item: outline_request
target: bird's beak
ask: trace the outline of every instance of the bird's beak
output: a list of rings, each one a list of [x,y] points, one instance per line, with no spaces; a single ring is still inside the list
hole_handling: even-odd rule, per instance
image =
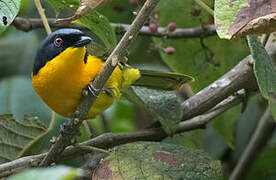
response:
[[[76,47],[82,47],[90,43],[92,39],[90,37],[86,36],[81,36],[81,38],[76,42],[75,42],[73,46]]]

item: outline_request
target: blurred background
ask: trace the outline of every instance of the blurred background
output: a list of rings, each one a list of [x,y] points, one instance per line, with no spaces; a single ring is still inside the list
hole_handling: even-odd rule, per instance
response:
[[[197,80],[190,85],[194,94],[224,74],[250,53],[245,40],[222,40],[215,36],[203,38],[181,39],[154,38],[149,36],[138,36],[137,40],[133,43],[129,52],[128,63],[135,67],[146,69],[152,69],[164,71],[175,71],[193,76]],[[47,35],[44,28],[33,30],[29,32],[22,32],[11,25],[5,32],[0,35],[0,114],[12,113],[17,120],[22,119],[24,114],[38,117],[45,125],[49,125],[51,117],[51,110],[45,105],[32,88],[30,76],[37,47],[43,38]],[[245,111],[241,114],[241,105],[234,107],[213,120],[206,128],[183,133],[166,138],[165,142],[178,144],[197,149],[203,149],[210,154],[213,158],[222,160],[225,174],[229,175],[243,152],[255,128],[267,105],[260,95],[256,94],[250,98]],[[94,136],[107,132],[124,132],[133,131],[147,127],[154,122],[153,118],[143,109],[123,98],[95,119],[89,120],[88,124],[92,131]],[[213,17],[209,15],[193,1],[172,0],[168,1],[161,1],[152,18],[147,24],[154,22],[165,28],[170,22],[175,22],[177,28],[192,28],[204,25],[213,24]],[[276,160],[275,151],[276,139],[272,129],[266,137],[271,136],[249,171],[247,179],[276,179]],[[140,9],[144,0],[116,0],[103,6],[98,11],[108,18],[110,22],[129,24],[136,17],[133,13]],[[18,16],[26,18],[40,18],[32,0],[22,0],[22,5]],[[53,136],[58,135],[60,124],[67,120],[57,114],[55,127],[43,140],[39,148],[41,152],[45,152],[50,146],[49,139]],[[69,9],[60,11],[54,10],[46,1],[41,1],[48,18],[68,17],[73,14]],[[165,53],[164,48],[171,46],[176,50],[172,55]],[[84,161],[80,158],[66,163],[76,166]],[[83,141],[89,139],[88,135],[84,133],[78,140]],[[210,0],[204,1],[212,8],[214,2]],[[122,35],[117,35],[118,41]],[[84,126],[81,131],[84,132]]]

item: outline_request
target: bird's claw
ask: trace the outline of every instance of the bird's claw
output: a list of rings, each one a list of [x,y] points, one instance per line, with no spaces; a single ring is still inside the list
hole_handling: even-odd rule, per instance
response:
[[[97,92],[101,91],[100,90],[100,89],[95,88],[91,82],[88,86],[88,90],[90,91],[92,95],[98,98]]]

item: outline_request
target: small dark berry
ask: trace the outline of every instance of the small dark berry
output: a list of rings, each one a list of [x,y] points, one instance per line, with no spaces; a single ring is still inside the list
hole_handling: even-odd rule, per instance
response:
[[[165,53],[169,55],[173,55],[175,52],[175,48],[171,46],[168,46],[168,47],[164,49]]]
[[[158,30],[158,25],[156,24],[151,23],[150,25],[149,23],[149,31],[152,32],[157,32]]]
[[[201,10],[199,9],[193,9],[190,13],[191,15],[196,17],[200,15],[201,14]]]
[[[170,22],[168,25],[168,30],[171,32],[175,31],[176,27],[176,23],[174,22]]]
[[[130,4],[137,5],[138,4],[138,0],[129,0]]]

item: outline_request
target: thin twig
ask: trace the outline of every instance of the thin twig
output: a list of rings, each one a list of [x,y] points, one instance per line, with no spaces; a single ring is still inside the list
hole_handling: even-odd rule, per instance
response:
[[[103,149],[98,148],[96,147],[84,145],[76,144],[72,145],[76,148],[86,151],[92,153],[90,152],[94,152],[108,154],[109,152]]]
[[[92,136],[92,132],[89,126],[89,125],[86,120],[82,122],[84,123],[83,124],[85,131],[89,138],[93,137]]]
[[[168,136],[161,127],[157,127],[159,128],[155,128],[140,130],[135,132],[115,133],[106,133],[96,137],[92,139],[79,144],[81,146],[89,146],[107,149],[116,146],[132,142],[141,141],[159,141]],[[226,99],[217,105],[211,110],[207,113],[193,118],[189,120],[181,122],[177,129],[177,133],[201,128],[212,119],[229,109],[239,104],[242,100],[240,97],[243,92],[239,92],[239,94],[235,96],[231,96]],[[45,157],[47,153],[43,153],[43,154],[31,156],[23,157],[8,163],[0,164],[0,177],[4,177],[12,174],[24,168],[33,167],[37,167],[40,161]],[[60,160],[70,159],[87,153],[87,148],[86,150],[74,147],[75,146],[68,146],[60,156],[61,158]]]
[[[260,120],[251,139],[250,139],[249,143],[243,153],[232,173],[229,179],[232,180],[236,180],[245,179],[245,176],[249,171],[250,166],[252,165],[257,155],[260,151],[261,147],[263,147],[266,143],[269,138],[269,136],[271,136],[275,126],[275,124],[271,116],[270,117],[270,112],[269,108],[267,108]]]
[[[40,2],[40,0],[34,0],[35,2],[36,7],[40,15],[41,19],[41,20],[46,31],[48,35],[52,33],[50,32],[52,32],[46,16],[45,13],[45,11],[42,6]],[[54,111],[52,109],[50,124],[48,128],[50,131],[53,127],[53,126],[55,119],[56,115]]]
[[[40,0],[34,0],[36,6],[41,18],[46,31],[48,35],[51,34],[51,30],[49,25],[48,22],[47,18],[44,12],[45,11],[42,7],[41,2],[40,4]]]
[[[159,1],[160,0],[147,0],[144,4],[142,8],[134,20],[130,28],[125,34],[106,61],[103,67],[98,75],[91,84],[95,89],[99,89],[99,91],[96,91],[95,95],[90,94],[87,87],[84,90],[82,94],[87,96],[82,99],[75,112],[72,119],[64,127],[64,132],[70,132],[69,134],[63,135],[60,134],[58,138],[56,143],[52,146],[46,156],[40,164],[40,166],[49,166],[52,162],[56,162],[60,155],[62,153],[66,146],[70,145],[78,132],[78,130],[83,121],[87,117],[87,113],[92,106],[97,96],[100,92],[106,82],[116,67],[120,59],[122,59],[125,55],[130,44],[136,37],[140,29],[143,25],[149,16],[152,11]]]
[[[140,29],[139,34],[140,35],[145,36],[160,37],[164,37],[173,39],[188,38],[202,38],[216,35],[216,29],[214,25],[207,25],[203,27],[191,28],[178,28],[174,31],[172,32],[168,32],[165,27],[159,27],[157,32],[152,32],[150,31],[148,26],[144,26]],[[40,28],[44,27],[43,26],[41,19],[35,18],[28,18],[16,17],[12,24],[18,29],[22,31],[26,32]],[[75,23],[70,23],[66,22],[62,23],[56,23],[56,19],[50,18],[48,19],[49,25],[53,28],[74,28],[82,30],[87,30],[87,28]],[[129,30],[130,26],[129,24],[124,24],[110,23],[113,28],[115,28],[115,32],[120,35],[125,33],[125,32]]]

